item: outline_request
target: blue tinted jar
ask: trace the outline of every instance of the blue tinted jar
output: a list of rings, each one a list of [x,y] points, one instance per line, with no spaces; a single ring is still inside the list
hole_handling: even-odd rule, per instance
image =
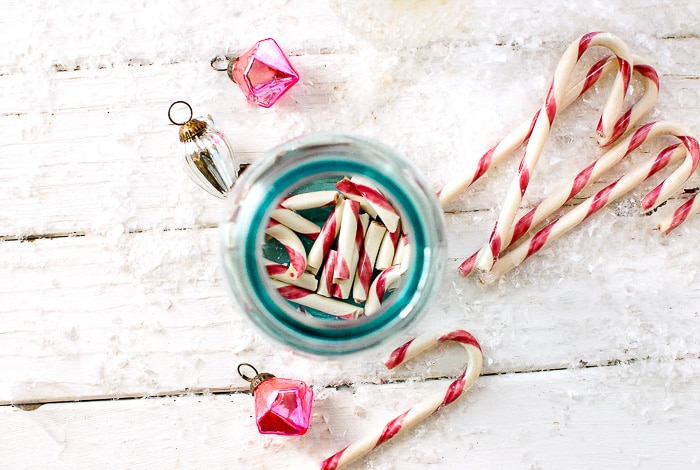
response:
[[[325,356],[347,354],[367,349],[403,331],[417,321],[430,305],[443,278],[446,258],[443,212],[424,178],[408,161],[386,146],[348,135],[320,134],[295,139],[272,150],[249,167],[241,176],[228,199],[224,220],[221,226],[223,265],[227,284],[239,309],[269,337],[285,346],[301,352]],[[265,233],[273,211],[284,197],[300,192],[333,189],[333,181],[355,176],[369,180],[383,193],[399,214],[403,231],[407,235],[410,263],[398,287],[392,292],[376,314],[351,320],[321,315],[312,315],[281,296],[270,281],[264,263],[264,253],[271,243]]]

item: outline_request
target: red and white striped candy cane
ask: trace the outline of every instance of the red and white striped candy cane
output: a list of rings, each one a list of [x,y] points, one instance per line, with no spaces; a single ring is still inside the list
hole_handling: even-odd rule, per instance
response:
[[[607,145],[617,134],[614,125],[616,121],[614,117],[618,115],[622,107],[631,77],[633,59],[628,47],[622,40],[608,33],[588,33],[567,48],[555,71],[554,77],[547,96],[538,116],[516,175],[508,189],[502,208],[487,245],[476,258],[476,267],[483,271],[489,271],[500,253],[504,241],[512,227],[518,209],[540,156],[558,110],[558,104],[564,101],[566,90],[566,84],[570,79],[576,64],[584,52],[592,46],[603,46],[609,48],[618,57],[619,71],[614,82],[611,94],[605,105],[597,130],[601,145]]]
[[[437,194],[440,204],[444,207],[458,195],[469,187],[480,178],[494,165],[522,145],[529,139],[540,112],[539,110],[532,118],[525,121],[513,130],[503,139],[481,156],[478,160],[467,162],[467,170],[462,172],[459,176],[448,182]],[[618,120],[614,125],[616,138],[622,135],[636,124],[653,106],[658,95],[659,83],[657,72],[643,58],[633,55],[634,63],[633,71],[639,73],[644,89],[642,97],[625,113]],[[560,113],[587,91],[603,77],[617,68],[618,62],[616,56],[610,56],[599,61],[590,68],[583,79],[569,88],[566,92],[564,100],[557,108]]]
[[[340,199],[335,206],[333,211],[324,224],[317,238],[309,251],[308,256],[307,267],[308,271],[315,275],[322,265],[328,251],[337,237],[342,220],[343,208],[345,203],[345,199]]]
[[[321,470],[337,470],[366,455],[375,448],[396,436],[404,434],[410,429],[414,427],[441,409],[457,400],[465,391],[469,390],[475,381],[481,374],[483,359],[481,348],[478,342],[471,333],[463,330],[456,330],[443,335],[426,334],[412,340],[393,351],[385,363],[387,368],[392,369],[408,361],[439,344],[452,341],[460,343],[467,352],[467,363],[462,374],[449,384],[446,391],[438,393],[414,406],[387,423],[384,427],[369,433],[362,439],[348,446],[321,463]]]
[[[530,230],[544,221],[558,210],[567,202],[593,181],[599,178],[644,143],[658,136],[671,135],[683,135],[677,124],[664,121],[660,121],[642,126],[632,134],[609,150],[597,160],[582,171],[570,182],[552,191],[550,195],[523,216],[514,224],[514,228],[509,232],[501,249],[501,254]],[[474,270],[474,262],[479,253],[475,253],[461,264],[459,270],[463,276],[471,274]],[[662,195],[668,198],[668,190]]]
[[[669,233],[680,225],[689,217],[700,212],[700,200],[696,194],[674,211],[672,215],[658,224],[658,228],[661,233],[665,234]]]
[[[267,235],[278,240],[286,250],[289,256],[290,262],[287,274],[293,278],[297,278],[305,271],[307,262],[306,252],[303,244],[297,235],[290,229],[274,220],[270,219],[266,231]]]
[[[483,275],[486,280],[500,276],[540,250],[607,205],[635,188],[644,181],[675,160],[687,154],[682,164],[643,199],[642,206],[644,210],[652,209],[662,203],[674,192],[678,190],[697,168],[700,158],[700,148],[696,139],[687,133],[687,129],[677,125],[678,138],[684,146],[675,145],[662,150],[655,159],[638,166],[618,180],[607,186],[585,201],[571,209],[555,221],[549,224],[523,243],[500,258],[493,266],[491,270]]]

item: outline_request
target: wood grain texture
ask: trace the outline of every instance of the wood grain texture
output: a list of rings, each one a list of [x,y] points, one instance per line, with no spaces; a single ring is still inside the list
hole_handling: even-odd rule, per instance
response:
[[[415,469],[434,468],[559,468],[570,465],[580,467],[688,469],[697,466],[700,413],[696,404],[700,398],[699,359],[668,362],[642,361],[629,365],[483,377],[472,391],[407,435],[385,445],[350,468]],[[10,468],[44,468],[47,461],[56,469],[84,466],[118,468],[231,468],[296,469],[316,468],[320,461],[359,437],[370,427],[382,426],[388,419],[410,406],[414,399],[447,387],[448,380],[377,385],[358,383],[349,388],[317,390],[309,433],[297,438],[258,435],[254,422],[252,397],[244,393],[202,396],[177,396],[151,399],[49,404],[29,412],[15,407],[0,407],[0,416],[13,435],[0,440],[4,463]]]
[[[378,360],[394,344],[426,329],[468,328],[484,347],[486,375],[469,397],[417,430],[415,436],[387,445],[355,468],[454,468],[468,461],[476,468],[640,467],[689,468],[698,464],[700,321],[700,252],[695,247],[700,217],[693,218],[666,238],[653,230],[659,219],[700,187],[700,176],[692,177],[673,201],[652,214],[640,214],[639,201],[659,178],[618,201],[493,285],[458,277],[456,267],[486,240],[521,154],[506,160],[447,207],[448,267],[438,298],[416,329],[382,348],[339,361],[304,357],[280,348],[256,332],[230,301],[219,266],[218,229],[225,205],[199,190],[181,170],[177,129],[166,118],[171,101],[189,100],[197,115],[211,114],[232,143],[240,162],[254,162],[272,147],[298,135],[321,131],[348,132],[382,141],[405,155],[437,188],[539,108],[561,53],[576,36],[596,29],[614,32],[657,67],[662,85],[657,104],[645,121],[675,120],[700,133],[700,3],[615,0],[601,3],[457,1],[404,3],[391,0],[331,1],[208,2],[206,8],[191,2],[113,0],[67,9],[63,2],[9,0],[0,16],[0,347],[1,462],[8,468],[153,468],[308,468],[412,402],[407,393],[438,388],[460,368],[462,358],[448,347],[389,374]],[[252,403],[234,369],[239,362],[252,362],[275,374],[307,380],[318,392],[312,432],[301,440],[258,437],[250,413]],[[523,204],[530,207],[601,154],[592,133],[612,82],[606,79],[558,118]],[[275,37],[301,74],[301,82],[270,110],[248,106],[236,86],[208,65],[214,55],[238,51],[265,37]],[[671,141],[646,145],[592,187],[599,188]],[[602,51],[593,51],[583,59],[592,62]]]

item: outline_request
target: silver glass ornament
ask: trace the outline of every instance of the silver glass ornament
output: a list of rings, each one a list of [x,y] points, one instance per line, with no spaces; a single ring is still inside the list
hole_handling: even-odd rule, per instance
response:
[[[219,198],[225,198],[232,188],[238,177],[239,169],[229,143],[223,133],[215,129],[212,117],[197,119],[192,119],[192,109],[189,104],[183,101],[176,101],[169,107],[168,116],[173,124],[180,125],[179,138],[184,145],[183,152],[186,172],[195,183],[210,194]],[[176,122],[171,115],[173,107],[178,104],[185,105],[189,111],[189,118],[184,122]]]

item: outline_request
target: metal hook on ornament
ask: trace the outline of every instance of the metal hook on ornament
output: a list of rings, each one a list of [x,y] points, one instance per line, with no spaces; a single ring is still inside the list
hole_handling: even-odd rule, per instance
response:
[[[192,120],[193,115],[193,111],[191,106],[185,101],[176,101],[171,104],[168,110],[168,117],[171,123],[181,126]],[[173,107],[180,104],[186,106],[189,111],[189,115],[188,119],[183,122],[177,122],[173,119],[172,114]]]

